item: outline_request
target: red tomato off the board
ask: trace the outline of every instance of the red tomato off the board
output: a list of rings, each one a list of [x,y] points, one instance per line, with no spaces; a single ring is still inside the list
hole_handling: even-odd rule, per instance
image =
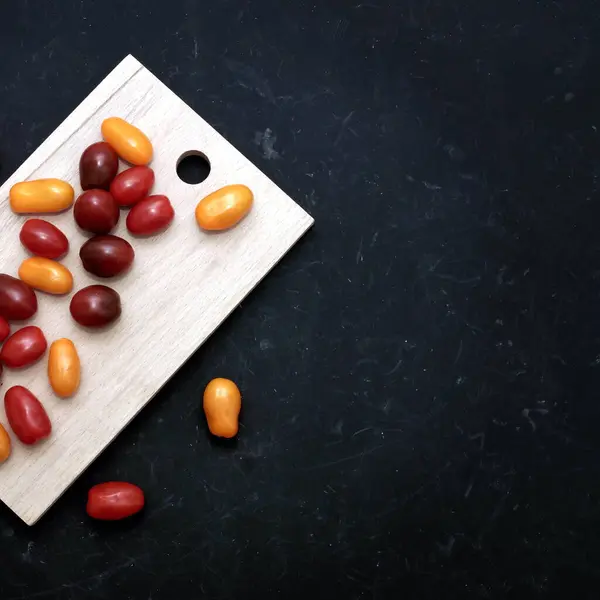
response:
[[[126,518],[140,511],[144,506],[144,493],[139,487],[133,484],[125,482],[107,482],[93,487],[88,491],[87,513],[90,517],[100,520],[118,520]]]

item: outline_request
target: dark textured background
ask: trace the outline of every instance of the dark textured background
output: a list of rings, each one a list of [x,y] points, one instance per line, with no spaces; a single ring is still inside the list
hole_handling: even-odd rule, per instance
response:
[[[5,179],[128,52],[137,57],[314,216],[317,225],[38,524],[28,529],[4,507],[0,508],[0,599],[40,599],[335,598],[510,598],[567,597],[577,585],[583,598],[597,598],[600,540],[600,463],[598,438],[600,353],[600,245],[597,240],[600,106],[599,10],[596,2],[380,0],[309,3],[274,0],[61,2],[18,1],[0,6],[0,178]],[[216,373],[236,379],[244,393],[243,427],[235,445],[216,445],[207,434],[200,403],[202,388]],[[88,487],[105,479],[130,479],[146,489],[148,505],[144,515],[111,527],[88,521],[83,510]]]

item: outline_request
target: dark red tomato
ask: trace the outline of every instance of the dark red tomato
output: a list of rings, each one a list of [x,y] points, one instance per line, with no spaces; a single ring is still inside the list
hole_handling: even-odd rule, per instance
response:
[[[167,196],[161,195],[153,195],[145,198],[133,206],[127,217],[126,224],[128,229],[132,234],[139,235],[149,235],[157,233],[167,228],[173,220],[174,216],[174,210]]]
[[[133,484],[125,482],[107,482],[93,487],[89,490],[86,511],[89,516],[95,519],[112,521],[126,518],[135,514],[143,509],[145,501],[143,491],[137,486]]]
[[[52,429],[50,420],[43,406],[35,396],[27,388],[20,386],[15,386],[8,389],[5,395],[5,410],[8,421],[13,431],[22,443],[30,445],[48,437]]]
[[[2,317],[0,317],[0,345],[10,334],[10,326],[8,322]]]
[[[121,207],[128,207],[133,205],[147,196],[154,183],[155,176],[153,170],[146,166],[135,166],[124,171],[117,176],[113,181],[110,187],[110,192],[114,198]]]
[[[0,351],[0,360],[7,366],[11,368],[20,368],[28,366],[34,363],[43,355],[47,348],[47,341],[41,329],[35,326],[27,326],[13,333],[4,343]]]
[[[28,319],[36,313],[37,309],[37,299],[35,293],[32,288],[19,279],[4,274],[0,274],[0,315],[8,320],[23,320]]]
[[[20,233],[20,241],[32,254],[54,260],[61,258],[68,252],[69,246],[68,238],[57,227],[50,223],[41,219],[29,219],[24,224]]]
[[[89,272],[100,277],[112,277],[121,274],[131,267],[135,254],[132,246],[125,240],[119,237],[111,235],[106,235],[102,236],[95,236],[82,245],[80,255],[84,268]]]
[[[101,285],[93,285],[82,289],[75,294],[72,299],[70,305],[70,311],[74,320],[81,325],[94,328],[105,326],[116,320],[121,315],[121,303],[119,294],[111,288]]]
[[[108,190],[118,171],[118,156],[114,149],[106,142],[98,142],[88,147],[82,154],[79,167],[80,171],[80,179],[82,190],[88,190],[94,188]]]
[[[108,191],[97,189],[84,192],[76,201],[74,207],[74,217],[77,224],[80,228],[86,231],[97,234],[107,234],[117,225],[120,215],[119,205]]]

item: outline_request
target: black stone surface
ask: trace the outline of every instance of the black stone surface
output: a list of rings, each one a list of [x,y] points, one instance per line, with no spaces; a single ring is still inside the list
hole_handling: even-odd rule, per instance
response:
[[[5,179],[128,52],[137,57],[315,217],[316,226],[37,525],[28,529],[4,507],[0,508],[0,599],[12,599],[381,598],[510,598],[597,598],[600,510],[599,505],[600,245],[597,239],[600,105],[600,13],[596,1],[369,1],[283,2],[278,0],[59,2],[19,1],[0,5],[0,178]],[[216,374],[236,379],[244,393],[243,427],[235,444],[217,444],[208,436],[199,400],[204,386]],[[89,486],[112,478],[137,482],[147,492],[147,510],[131,521],[109,526],[88,521],[83,508]]]

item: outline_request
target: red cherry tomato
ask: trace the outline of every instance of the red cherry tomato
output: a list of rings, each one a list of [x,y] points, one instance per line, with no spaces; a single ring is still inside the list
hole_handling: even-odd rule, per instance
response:
[[[0,345],[10,334],[10,326],[8,322],[4,318],[0,316]]]
[[[124,171],[117,176],[110,185],[110,191],[113,197],[121,207],[128,207],[138,202],[147,196],[154,183],[155,178],[154,171],[150,168],[146,166],[135,166]]]
[[[11,368],[20,368],[28,366],[34,363],[43,355],[47,348],[47,342],[41,328],[34,326],[27,326],[13,333],[5,342],[0,350],[0,360],[7,366]]]
[[[61,258],[68,252],[69,246],[68,238],[57,227],[50,223],[41,219],[29,219],[24,224],[20,233],[20,241],[32,254],[46,258],[55,260]]]
[[[76,201],[74,207],[74,217],[77,224],[80,228],[86,231],[97,234],[107,234],[117,225],[120,215],[119,205],[108,191],[98,189],[95,189],[84,192]]]
[[[27,389],[21,386],[14,386],[7,390],[5,397],[5,410],[7,418],[12,429],[16,436],[25,444],[31,445],[38,441],[46,438],[50,435],[52,427],[48,416],[43,406],[35,396]]]
[[[33,289],[19,279],[4,274],[0,274],[0,315],[8,320],[23,320],[28,319],[36,313],[37,309],[37,298]]]
[[[167,228],[174,218],[174,210],[168,198],[163,195],[153,195],[145,198],[133,206],[127,217],[126,224],[129,231],[135,235],[149,235],[157,233]]]
[[[144,506],[144,493],[138,486],[125,482],[107,482],[93,487],[88,491],[87,513],[91,518],[102,520],[119,520],[130,516],[140,511]]]

